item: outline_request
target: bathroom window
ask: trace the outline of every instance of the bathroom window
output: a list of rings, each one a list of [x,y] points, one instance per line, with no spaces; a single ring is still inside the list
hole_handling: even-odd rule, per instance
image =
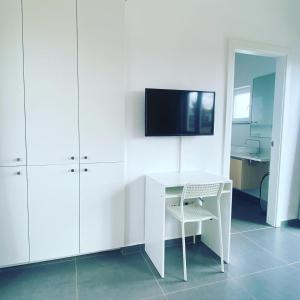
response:
[[[250,123],[251,115],[251,86],[244,86],[246,87],[235,88],[234,91],[234,102],[233,121],[235,123]]]

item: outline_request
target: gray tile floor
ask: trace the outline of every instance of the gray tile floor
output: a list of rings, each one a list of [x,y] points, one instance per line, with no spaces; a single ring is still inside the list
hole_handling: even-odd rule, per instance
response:
[[[286,299],[300,299],[300,226],[297,222],[279,229],[270,228],[263,223],[265,218],[254,204],[235,199],[233,209],[231,263],[226,266],[226,272],[221,274],[218,258],[199,241],[196,245],[188,244],[187,252],[188,282],[182,282],[182,254],[180,244],[166,248],[166,279],[161,279],[147,258],[144,252],[136,252],[124,255],[120,251],[110,252],[58,261],[4,270],[0,271],[0,300],[87,300],[126,299],[130,300],[147,299],[159,300],[168,299],[172,300],[197,299]]]

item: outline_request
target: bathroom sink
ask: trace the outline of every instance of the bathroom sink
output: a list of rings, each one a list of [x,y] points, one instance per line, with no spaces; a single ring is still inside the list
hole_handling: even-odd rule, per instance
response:
[[[248,146],[232,146],[231,148],[231,152],[235,154],[257,154],[259,153],[259,149],[258,147]]]
[[[231,157],[237,159],[245,159],[250,161],[265,162],[269,162],[270,160],[270,153],[268,152],[261,152],[260,153],[259,148],[255,147],[243,146],[232,146],[231,149]]]

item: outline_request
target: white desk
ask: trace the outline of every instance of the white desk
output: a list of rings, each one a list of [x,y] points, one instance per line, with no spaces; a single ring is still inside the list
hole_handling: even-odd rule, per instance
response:
[[[183,186],[188,183],[193,184],[206,184],[220,182],[224,183],[224,189],[221,200],[221,217],[223,233],[224,261],[229,263],[230,243],[231,219],[232,193],[232,184],[231,180],[212,174],[204,172],[185,172],[179,173],[175,172],[173,173],[164,173],[150,174],[146,175],[145,220],[145,251],[161,276],[164,277],[165,251],[165,200],[171,198],[180,197]],[[217,222],[203,222],[201,230],[201,241],[207,245],[212,251],[219,255],[219,242],[217,238],[218,232]],[[215,209],[212,201],[205,201],[204,206],[214,212]]]

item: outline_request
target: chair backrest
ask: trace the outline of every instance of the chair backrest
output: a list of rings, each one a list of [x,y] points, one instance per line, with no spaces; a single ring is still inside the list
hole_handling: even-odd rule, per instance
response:
[[[223,187],[223,183],[213,183],[209,184],[188,184],[184,186],[182,194],[182,199],[183,201],[189,199],[201,198],[208,197],[215,197],[219,195],[222,191]]]
[[[201,198],[210,197],[215,197],[217,198],[219,214],[218,212],[218,218],[220,214],[220,201],[222,190],[223,192],[224,183],[222,182],[223,183],[219,183],[197,184],[186,184],[183,188],[180,201],[180,208],[182,217],[184,220],[184,212],[183,208],[184,204],[184,200]]]
[[[218,206],[218,217],[220,217],[220,197],[223,190],[224,184],[225,183],[212,183],[210,184],[188,184],[184,186],[180,201],[180,207],[182,218],[183,220],[184,218],[184,201],[189,199],[193,199],[209,197],[215,197],[217,198]]]
[[[186,184],[183,189],[180,201],[180,207],[182,218],[183,220],[184,218],[184,208],[183,210],[185,200],[192,199],[211,197],[215,197],[217,198],[218,206],[218,218],[220,214],[220,202],[221,194],[223,190],[224,184],[222,181],[221,183],[201,184]]]

